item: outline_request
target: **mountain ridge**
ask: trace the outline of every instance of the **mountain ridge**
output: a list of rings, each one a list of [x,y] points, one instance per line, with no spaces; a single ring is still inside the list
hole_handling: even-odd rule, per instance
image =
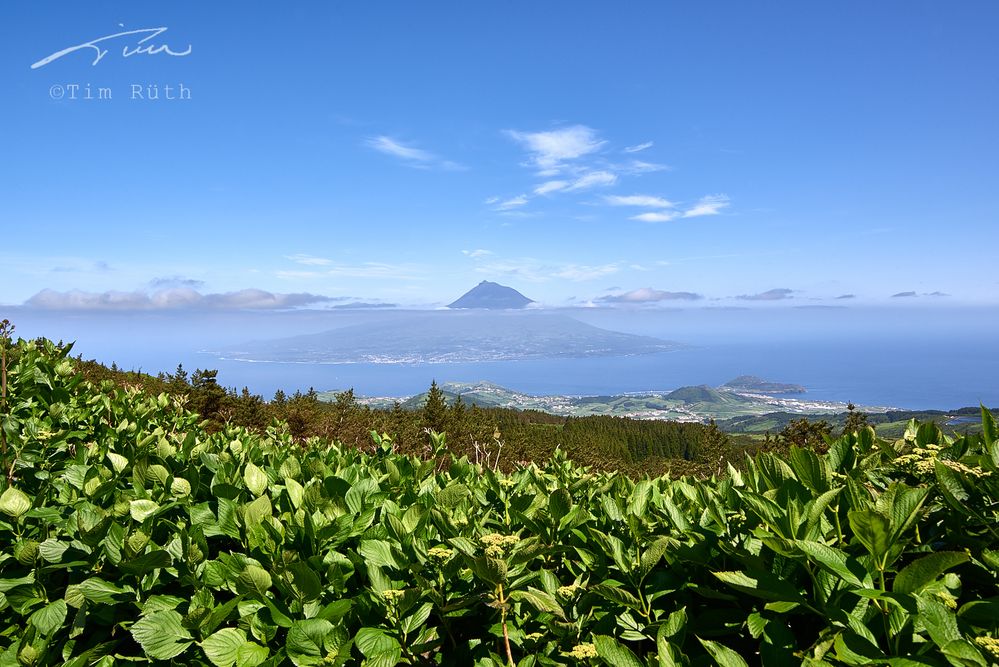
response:
[[[535,302],[513,288],[484,280],[446,307],[453,309],[476,309],[499,310],[522,309]]]

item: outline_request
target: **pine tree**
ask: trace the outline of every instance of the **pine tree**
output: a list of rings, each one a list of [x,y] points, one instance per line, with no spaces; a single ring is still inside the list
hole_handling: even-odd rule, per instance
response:
[[[448,418],[448,408],[444,392],[440,388],[434,379],[431,385],[422,412],[421,427],[437,432],[442,432],[446,430]]]

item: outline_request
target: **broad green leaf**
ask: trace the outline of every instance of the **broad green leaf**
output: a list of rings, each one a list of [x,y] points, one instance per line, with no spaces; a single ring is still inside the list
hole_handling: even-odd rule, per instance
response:
[[[251,526],[259,524],[267,517],[271,517],[273,511],[271,502],[269,497],[265,495],[260,495],[259,497],[243,506],[243,519],[246,526]]]
[[[237,648],[236,655],[236,667],[256,667],[266,661],[269,655],[268,649],[254,642],[246,642]]]
[[[923,557],[911,563],[902,569],[895,578],[892,590],[898,593],[917,593],[934,581],[947,570],[968,561],[970,556],[963,552],[936,552]]]
[[[155,660],[169,660],[178,656],[186,650],[193,642],[193,638],[186,628],[182,626],[182,617],[177,611],[169,610],[157,612],[142,617],[131,626],[130,632],[137,643],[141,646],[148,657]]]
[[[224,628],[208,637],[200,644],[209,660],[218,667],[230,667],[237,662],[238,649],[248,642],[244,630],[232,628]]]
[[[120,474],[129,464],[129,460],[125,457],[117,453],[110,452],[105,456],[111,464],[115,472]]]
[[[269,481],[266,473],[252,462],[248,462],[244,471],[243,479],[246,486],[255,496],[262,496],[267,489]]]
[[[672,638],[682,634],[686,629],[688,619],[685,607],[671,613],[662,625],[660,629],[660,633],[663,637]]]
[[[620,522],[624,520],[624,515],[617,501],[609,494],[601,495],[600,503],[604,512],[611,521]]]
[[[412,613],[407,616],[401,621],[400,625],[404,633],[410,634],[416,631],[426,623],[433,609],[433,603],[427,602],[421,605]]]
[[[293,508],[297,509],[301,507],[304,497],[304,489],[301,484],[291,477],[287,477],[285,480],[285,489],[292,504]]]
[[[300,596],[305,600],[313,600],[319,598],[322,593],[322,585],[317,575],[308,564],[302,561],[298,561],[287,567],[293,576],[294,585]]]
[[[297,479],[301,472],[301,466],[299,460],[294,455],[290,455],[282,462],[279,468],[279,474],[286,483],[290,479]]]
[[[25,493],[14,487],[8,487],[0,496],[0,511],[9,516],[16,518],[21,516],[30,510],[32,505],[30,498]]]
[[[365,657],[371,658],[379,655],[393,652],[401,649],[397,640],[386,633],[381,629],[369,627],[363,627],[357,632],[354,642],[357,647]]]
[[[457,483],[451,483],[436,494],[436,502],[440,505],[446,508],[455,508],[463,499],[469,495],[469,488],[463,484]]]
[[[0,593],[5,593],[17,587],[34,583],[35,581],[34,574],[30,574],[23,577],[6,579],[0,579]]]
[[[237,588],[245,592],[263,595],[269,590],[272,584],[272,579],[269,573],[263,567],[251,563],[239,574],[237,581]]]
[[[161,549],[157,549],[130,559],[122,561],[119,566],[122,571],[133,574],[141,575],[158,568],[168,567],[172,564],[172,560],[168,552]]]
[[[161,611],[175,609],[187,601],[177,596],[165,595],[152,595],[145,600],[141,606],[143,615],[147,615],[157,611]]]
[[[62,626],[67,616],[68,608],[65,600],[60,599],[52,602],[32,614],[30,618],[30,622],[41,634],[46,636],[50,635]]]
[[[20,540],[14,545],[13,552],[14,557],[20,564],[28,566],[32,565],[35,561],[39,554],[39,543],[35,540],[29,538]]]
[[[643,667],[642,663],[631,650],[620,643],[613,637],[602,635],[595,635],[593,641],[597,653],[605,662],[613,667]]]
[[[792,446],[788,454],[789,462],[799,480],[811,491],[820,494],[828,490],[828,471],[825,462],[817,456],[813,450]]]
[[[172,495],[178,498],[187,497],[191,495],[192,489],[190,482],[182,477],[174,477],[171,484],[170,491]]]
[[[69,547],[69,543],[60,541],[54,538],[48,538],[40,543],[38,547],[38,552],[44,560],[50,563],[57,563],[61,561],[64,554]]]
[[[608,600],[630,608],[640,612],[644,613],[645,611],[641,602],[633,593],[621,587],[602,583],[590,586],[588,590],[601,596]]]
[[[834,641],[834,647],[836,655],[840,660],[849,665],[862,665],[881,664],[885,657],[882,651],[866,637],[847,629],[837,634]]]
[[[982,421],[983,436],[986,447],[990,451],[996,451],[991,449],[992,445],[999,441],[999,429],[997,429],[996,421],[990,411],[982,404],[980,404]],[[995,465],[999,467],[999,460],[994,460]]]
[[[962,639],[957,624],[956,615],[941,603],[923,596],[917,596],[918,618],[935,644],[941,648],[953,641]]]
[[[313,664],[313,661],[301,659],[309,657],[317,658],[322,656],[325,637],[333,631],[333,625],[328,621],[321,619],[309,619],[294,621],[288,632],[286,645],[289,656],[298,664]]]
[[[698,636],[698,641],[702,644],[715,661],[719,667],[748,667],[746,661],[736,652],[720,643],[708,640],[702,639]]]
[[[627,512],[632,515],[640,518],[644,517],[652,491],[652,484],[647,480],[641,480],[637,482],[628,502]]]
[[[968,494],[961,481],[961,477],[953,470],[938,460],[934,461],[934,471],[936,476],[938,488],[952,507],[963,513],[967,514],[969,510],[963,505],[968,498]]]
[[[821,543],[802,540],[796,540],[795,545],[813,561],[817,563],[825,569],[852,585],[858,587],[866,587],[870,585],[870,581],[864,582],[850,569],[846,553],[840,550]],[[854,563],[859,571],[863,569],[858,563]]]
[[[267,596],[263,596],[263,601],[266,607],[266,613],[270,618],[274,625],[284,628],[288,628],[292,627],[293,623],[292,619],[286,613],[288,610],[279,606]]]
[[[559,488],[552,492],[548,500],[548,506],[549,514],[557,520],[568,514],[572,506],[572,499],[570,494],[565,488]]]
[[[129,510],[131,517],[136,521],[140,523],[153,514],[159,509],[159,505],[152,500],[140,499],[130,501]]]
[[[516,601],[526,601],[539,611],[554,614],[564,619],[565,615],[563,609],[553,597],[544,591],[529,586],[527,590],[523,590],[511,592],[509,598]]]
[[[925,487],[914,489],[897,486],[898,490],[893,497],[890,513],[892,531],[891,542],[900,542],[901,535],[909,529],[917,520],[922,506],[929,492],[929,488]]]
[[[381,540],[361,540],[359,544],[358,551],[360,555],[369,566],[380,567],[390,567],[399,569],[400,567],[392,552],[392,545],[388,542]]]
[[[849,522],[854,534],[864,547],[879,561],[884,557],[891,545],[890,538],[890,524],[887,518],[873,510],[853,510],[848,513]]]
[[[769,573],[758,573],[751,575],[741,572],[731,571],[727,572],[714,572],[713,575],[721,581],[735,589],[765,600],[797,603],[801,601],[801,594],[791,583],[784,579],[779,578]]]
[[[91,602],[102,604],[114,604],[116,601],[116,596],[124,594],[130,591],[99,578],[94,577],[86,580],[75,586],[75,588],[82,597]]]
[[[646,546],[641,555],[638,574],[642,577],[646,576],[658,563],[666,553],[671,543],[671,539],[667,537],[661,537],[650,544]]]
[[[976,667],[985,667],[988,665],[993,667],[996,663],[993,655],[993,660],[988,661],[983,658],[981,652],[973,645],[969,642],[963,639],[956,639],[941,647],[941,651],[949,660],[951,664],[960,666],[973,665]]]

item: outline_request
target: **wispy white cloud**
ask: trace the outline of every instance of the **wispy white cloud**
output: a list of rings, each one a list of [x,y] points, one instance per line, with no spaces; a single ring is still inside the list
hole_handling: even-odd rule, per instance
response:
[[[683,211],[667,211],[661,210],[642,213],[631,217],[631,219],[650,223],[659,223],[672,221],[681,218],[689,218],[701,216],[718,215],[721,210],[729,205],[729,198],[724,195],[710,195],[701,198],[697,203]],[[676,208],[676,204],[662,198],[641,195],[618,197],[605,197],[605,201],[612,205],[627,205],[640,206],[648,208]]]
[[[332,260],[307,254],[300,253],[298,254],[288,255],[284,258],[299,264],[309,266],[327,266],[333,264]]]
[[[603,187],[615,185],[619,177],[612,173],[607,171],[594,171],[585,174],[572,182],[569,186],[565,188],[568,191],[576,191],[583,190],[595,187]]]
[[[408,166],[420,168],[438,168],[448,170],[460,170],[465,168],[464,166],[452,161],[444,159],[432,152],[411,146],[384,135],[368,138],[365,143],[370,148],[377,151],[400,159]]]
[[[504,211],[516,208],[527,204],[528,200],[526,195],[522,194],[498,203],[495,206],[495,210]]]
[[[583,172],[581,176],[570,180],[550,180],[537,185],[533,190],[534,196],[543,196],[560,192],[575,192],[597,187],[607,187],[616,184],[618,177],[609,171],[601,170],[597,171]]]
[[[627,153],[636,153],[651,148],[655,143],[651,141],[647,141],[636,145],[626,147],[622,150]]]
[[[570,181],[562,180],[551,180],[540,184],[533,189],[534,194],[541,196],[566,189],[570,185]]]
[[[608,195],[603,198],[606,203],[615,206],[630,206],[648,208],[674,208],[676,204],[662,197],[650,195]]]
[[[607,142],[599,137],[595,130],[583,124],[542,132],[527,132],[509,130],[505,133],[528,151],[527,165],[535,168],[537,175],[548,178],[536,184],[529,193],[508,199],[491,201],[500,212],[524,206],[531,198],[576,193],[594,188],[615,186],[624,178],[669,169],[667,165],[632,159],[617,164],[601,155]],[[710,195],[683,209],[668,199],[659,196],[637,195],[604,196],[604,202],[613,206],[631,206],[655,209],[634,215],[631,219],[653,223],[667,222],[681,218],[716,215],[730,204],[726,195]],[[655,145],[649,141],[619,149],[626,154],[636,154]]]
[[[728,207],[730,202],[729,196],[722,194],[710,195],[701,198],[693,207],[683,212],[682,217],[686,218],[704,216],[716,215],[720,213],[722,209]]]
[[[367,139],[367,145],[377,151],[406,160],[422,162],[429,162],[436,159],[435,155],[427,151],[409,146],[403,144],[383,135]]]
[[[461,250],[462,254],[469,258],[476,259],[493,255],[491,251],[484,249],[476,249],[472,250]]]
[[[637,160],[632,160],[624,164],[614,165],[614,169],[621,173],[629,175],[634,175],[662,171],[666,171],[672,168],[667,165]]]
[[[673,212],[668,212],[660,211],[658,212],[648,212],[639,214],[631,217],[631,219],[649,223],[655,223],[668,222],[674,220],[680,216],[680,214]]]
[[[601,149],[606,142],[599,139],[595,130],[583,125],[576,125],[555,130],[538,132],[523,132],[509,129],[506,134],[521,145],[529,152],[531,163],[547,175],[552,175],[562,168],[564,163],[593,153]]]

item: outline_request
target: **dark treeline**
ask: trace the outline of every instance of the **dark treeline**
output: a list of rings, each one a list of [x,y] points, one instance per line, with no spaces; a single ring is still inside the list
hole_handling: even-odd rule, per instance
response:
[[[581,464],[604,470],[615,469],[635,474],[710,474],[724,470],[727,459],[742,459],[742,447],[735,448],[729,437],[711,424],[640,420],[609,416],[563,417],[537,411],[479,407],[458,399],[448,402],[443,392],[433,383],[421,408],[409,411],[397,403],[392,409],[374,409],[358,402],[351,390],[336,394],[334,401],[322,401],[315,390],[290,394],[279,391],[268,401],[244,388],[240,391],[220,385],[217,371],[198,369],[189,373],[179,365],[175,372],[151,375],[77,359],[79,370],[92,382],[110,381],[116,384],[138,386],[151,393],[166,393],[184,398],[186,405],[209,422],[209,429],[229,422],[262,431],[275,420],[284,421],[297,439],[320,437],[359,447],[372,447],[371,431],[390,435],[398,451],[428,455],[432,450],[430,432],[445,433],[448,448],[457,454],[504,469],[521,462],[546,461],[558,447]]]

